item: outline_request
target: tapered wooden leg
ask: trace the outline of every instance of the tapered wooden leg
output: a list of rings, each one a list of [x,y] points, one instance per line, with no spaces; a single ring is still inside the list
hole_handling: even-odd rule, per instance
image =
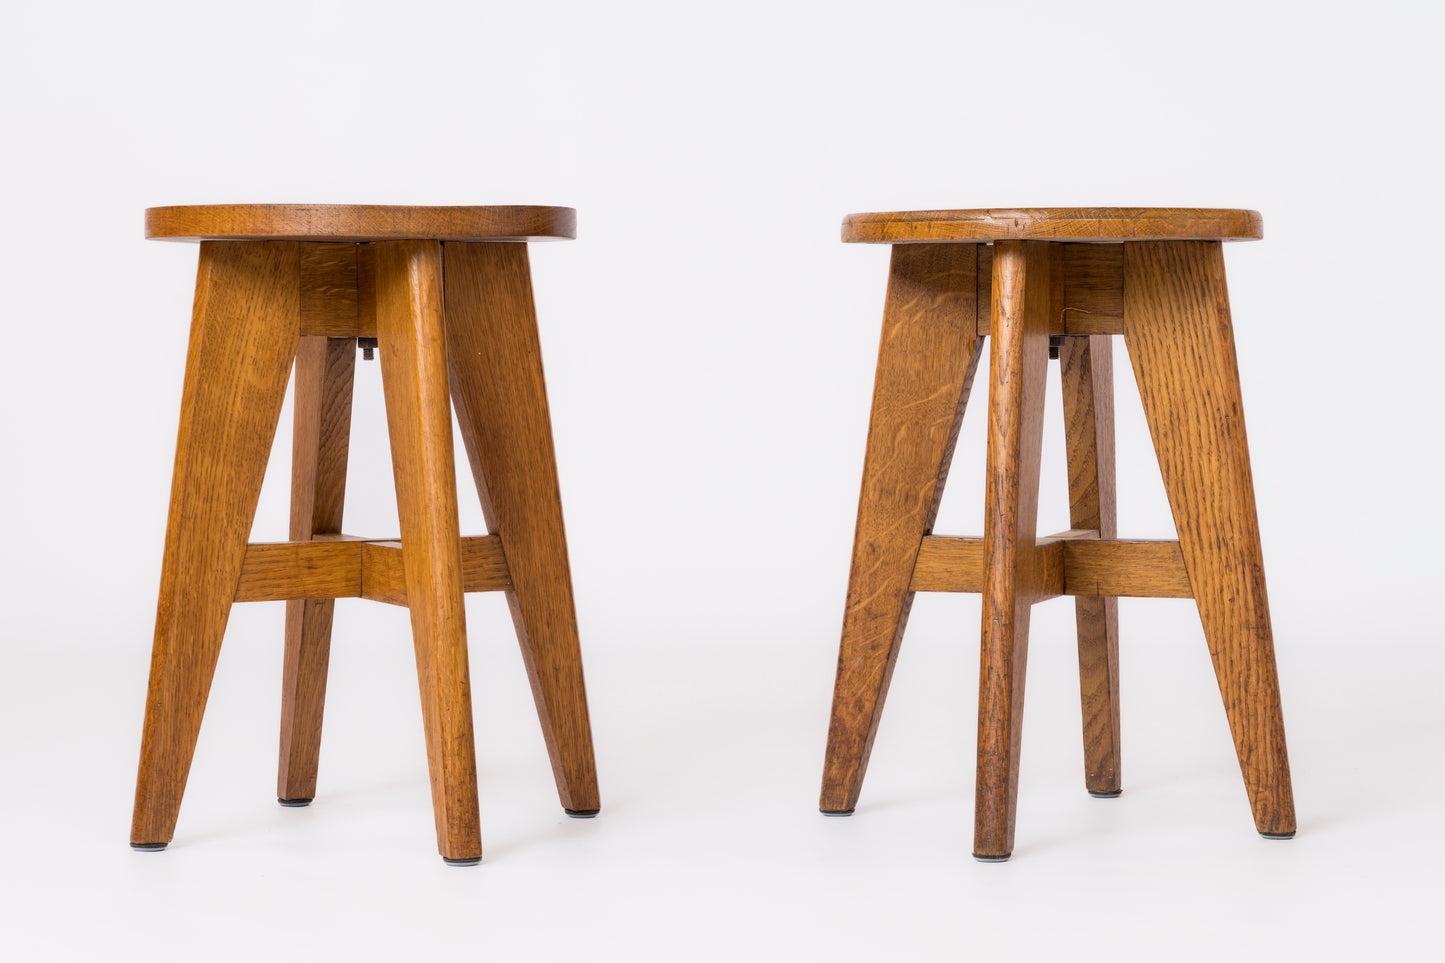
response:
[[[526,245],[522,243],[447,243],[444,247],[446,283],[446,326],[452,387],[458,418],[489,529],[500,536],[513,583],[507,595],[563,808],[572,816],[595,816],[600,804],[561,502]]]
[[[1035,543],[1043,412],[1047,370],[1051,289],[1051,246],[1043,241],[998,241],[994,247],[986,506],[984,534],[985,571],[979,705],[974,856],[987,861],[1008,859],[1013,850],[1030,608],[1041,595],[1040,576]]]
[[[317,535],[341,533],[356,352],[355,338],[302,337],[296,359],[290,540],[308,540]],[[277,800],[285,806],[309,804],[315,793],[334,604],[333,598],[287,601]]]
[[[855,808],[913,596],[909,587],[922,538],[931,532],[982,345],[977,335],[976,297],[977,246],[972,244],[894,245],[892,257],[820,801],[823,813],[846,814]]]
[[[1112,339],[1107,334],[1064,338],[1060,364],[1067,449],[1071,529],[1097,531],[1101,539],[1117,538],[1112,367]],[[1080,596],[1075,599],[1080,673],[1086,788],[1094,796],[1117,796],[1121,790],[1120,712],[1117,598]]]
[[[131,838],[137,849],[161,849],[171,841],[216,663],[239,576],[298,337],[299,325],[299,267],[295,242],[202,242],[183,394]]]
[[[1291,837],[1296,828],[1257,517],[1220,242],[1126,242],[1124,334],[1178,533],[1181,549],[1215,669],[1258,831],[1267,837]]]
[[[399,514],[407,596],[414,637],[439,851],[448,862],[469,863],[481,859],[474,743],[465,626],[459,528],[443,318],[441,244],[435,241],[388,241],[375,244],[377,330]]]

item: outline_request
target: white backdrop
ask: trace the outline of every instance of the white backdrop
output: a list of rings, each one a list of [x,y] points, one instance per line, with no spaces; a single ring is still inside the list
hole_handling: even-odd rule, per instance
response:
[[[0,558],[0,803],[12,850],[0,858],[0,941],[31,958],[261,958],[283,950],[387,959],[465,945],[496,959],[956,958],[967,947],[1105,957],[1409,947],[1442,894],[1442,568],[1426,510],[1440,490],[1438,237],[1440,91],[1435,11],[1425,4],[1160,3],[294,3],[13,5],[0,57],[6,366],[0,389],[8,549]],[[227,202],[572,205],[580,210],[577,242],[533,246],[533,265],[602,784],[604,814],[588,824],[561,818],[504,604],[494,596],[469,599],[486,859],[475,871],[447,870],[435,856],[406,613],[358,601],[339,604],[320,791],[309,811],[279,811],[272,799],[282,605],[235,609],[174,846],[163,856],[132,855],[126,844],[196,251],[140,239],[145,206]],[[857,816],[823,821],[815,807],[886,273],[886,248],[840,245],[838,223],[848,211],[1050,205],[1222,206],[1262,210],[1266,240],[1226,250],[1300,818],[1297,840],[1268,846],[1254,835],[1194,609],[1186,602],[1123,603],[1125,796],[1103,803],[1082,793],[1071,604],[1056,601],[1035,613],[1016,859],[1001,867],[969,860],[979,607],[975,596],[919,599]],[[359,366],[346,529],[361,535],[397,531],[377,366]],[[1172,526],[1122,345],[1116,345],[1121,535],[1168,538]],[[984,380],[979,379],[937,531],[981,534]],[[1040,530],[1068,528],[1057,381],[1051,381]],[[257,539],[284,538],[291,427],[287,407],[256,525]],[[463,531],[482,532],[480,510],[466,498]]]

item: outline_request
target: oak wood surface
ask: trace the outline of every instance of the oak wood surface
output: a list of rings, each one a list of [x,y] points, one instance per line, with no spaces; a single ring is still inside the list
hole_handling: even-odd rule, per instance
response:
[[[1013,848],[1029,622],[1032,604],[1044,596],[1035,545],[1043,413],[1048,360],[1049,322],[1055,277],[1054,253],[1048,244],[1035,241],[1003,241],[996,244],[993,271],[993,325],[990,362],[987,474],[984,538],[985,573],[979,702],[974,855],[983,859],[1006,859]]]
[[[1061,272],[1050,316],[1050,335],[1123,334],[1123,253],[1121,244],[1058,244]],[[979,336],[987,336],[991,331],[993,244],[979,244],[978,301],[977,323]]]
[[[364,539],[348,536],[333,538],[318,536],[308,541],[249,544],[236,591],[236,602],[280,601],[301,598],[363,598],[399,605],[407,604],[405,573],[401,542],[396,539]],[[462,536],[459,546],[465,592],[504,591],[512,587],[504,553],[499,536]]]
[[[172,837],[231,605],[234,598],[269,453],[297,345],[299,326],[299,253],[294,243],[262,245],[209,241],[201,245],[190,342],[188,351],[131,836],[132,844],[145,848],[164,846]]]
[[[1253,486],[1221,245],[1202,242],[1134,243],[1125,246],[1125,337],[1178,533],[1180,547],[1207,639],[1258,831],[1266,835],[1287,836],[1295,832],[1295,818]]]
[[[378,540],[362,543],[362,581],[360,597],[400,605],[408,605],[403,549],[400,542]],[[501,539],[495,535],[462,537],[459,542],[464,592],[494,591],[508,591],[513,587]]]
[[[415,206],[297,204],[238,204],[158,207],[146,209],[145,237],[187,242],[208,239],[370,241],[411,239],[416,240],[528,241],[575,238],[576,213],[573,208],[542,206]]]
[[[301,314],[300,327],[302,336],[321,336],[337,338],[375,337],[375,321],[374,300],[365,307],[369,309],[364,313],[361,299],[360,254],[364,249],[369,255],[371,246],[347,242],[307,242],[301,244]]]
[[[355,339],[302,336],[296,356],[290,538],[296,542],[341,532],[349,443],[356,350]],[[287,601],[286,613],[277,799],[294,803],[314,798],[316,785],[335,596],[330,594]],[[302,275],[305,279],[309,248],[319,245],[301,245]],[[302,317],[306,315],[307,286],[301,288]]]
[[[843,221],[842,240],[846,242],[905,244],[910,243],[969,242],[1022,239],[1085,242],[1101,242],[1143,239],[1195,239],[1250,240],[1262,238],[1262,219],[1258,212],[1245,210],[1178,208],[1026,208],[1020,209],[941,210],[861,213],[848,215]]]
[[[562,805],[570,813],[589,815],[600,809],[595,762],[554,448],[526,245],[520,244],[446,244],[443,253],[446,275],[446,331],[452,388],[458,420],[489,529],[500,536],[512,584],[507,596]]]
[[[329,599],[359,597],[362,586],[362,557],[359,543],[336,541],[298,541],[271,543],[253,543],[248,545],[235,591],[235,602],[273,601],[303,599]]]
[[[1192,593],[1177,540],[1099,540],[1090,533],[1067,532],[1038,538],[1038,547],[1062,541],[1062,590],[1048,594],[1075,596],[1171,598],[1192,598]],[[922,540],[911,582],[911,591],[981,593],[985,584],[983,538],[930,536]]]
[[[856,805],[912,599],[911,580],[921,541],[931,530],[981,350],[975,323],[976,245],[894,247],[891,262],[819,807],[823,812],[850,813]]]
[[[1112,339],[1108,334],[1065,338],[1059,356],[1065,431],[1071,527],[1095,531],[1103,541],[1117,538],[1112,358]],[[1086,789],[1096,795],[1115,795],[1121,788],[1121,752],[1117,597],[1079,597],[1075,599]]]
[[[450,405],[447,378],[447,349],[443,318],[442,249],[438,241],[386,241],[375,244],[377,321],[383,384],[405,563],[405,585],[415,644],[439,852],[451,862],[481,859],[477,788]]]

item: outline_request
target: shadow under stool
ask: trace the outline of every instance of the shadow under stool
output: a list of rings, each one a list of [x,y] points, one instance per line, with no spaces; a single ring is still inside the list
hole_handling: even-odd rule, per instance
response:
[[[1192,598],[1198,607],[1258,832],[1269,838],[1290,838],[1296,825],[1221,242],[1262,238],[1260,215],[1240,210],[1108,208],[928,211],[852,215],[844,220],[843,241],[893,245],[820,804],[822,812],[844,816],[854,810],[915,591],[976,592],[983,594],[974,855],[985,861],[1007,860],[1013,850],[1030,606],[1058,595],[1075,596],[1087,790],[1098,797],[1120,794],[1118,596]],[[1124,335],[1177,531],[1177,541],[1119,539],[1116,524],[1111,335]],[[984,537],[939,537],[931,531],[986,335],[990,340]],[[1042,420],[1049,358],[1060,360],[1072,530],[1043,538],[1036,535]]]
[[[184,385],[131,838],[135,849],[160,850],[171,842],[231,604],[244,601],[287,600],[278,797],[283,805],[306,805],[315,794],[334,599],[354,596],[408,607],[413,632],[439,852],[450,863],[476,863],[481,849],[463,592],[506,592],[563,806],[570,816],[594,816],[599,800],[562,513],[529,268],[527,241],[575,237],[575,211],[557,207],[399,207],[328,205],[230,205],[149,209],[146,237],[200,243],[199,266]],[[401,538],[368,539],[342,534],[342,518],[357,346],[379,350]],[[290,542],[247,544],[293,360],[296,378]],[[460,536],[451,421],[453,404],[491,535]]]

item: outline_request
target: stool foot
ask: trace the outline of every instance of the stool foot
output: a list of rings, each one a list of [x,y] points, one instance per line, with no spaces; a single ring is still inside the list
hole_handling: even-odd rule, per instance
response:
[[[1122,789],[1104,791],[1088,790],[1088,794],[1092,797],[1097,798],[1105,798],[1110,799],[1119,797],[1122,793]]]
[[[447,378],[441,243],[434,241],[385,241],[375,243],[377,331],[403,552],[407,600],[414,642],[438,847],[443,858],[476,861],[481,855],[477,783],[450,404]]]
[[[913,596],[910,585],[922,538],[931,531],[974,375],[982,352],[977,332],[977,245],[898,245],[893,248],[851,563],[819,806],[821,812],[850,812],[855,809]]]
[[[601,809],[579,810],[568,809],[564,808],[564,813],[571,818],[580,819],[590,819],[596,817]]]
[[[1007,853],[1002,855],[982,855],[978,853],[974,853],[973,858],[977,861],[985,863],[1000,863],[1009,861],[1011,857],[1011,853]]]
[[[299,335],[299,257],[296,243],[207,241],[201,245],[193,321],[186,368],[131,836],[140,840],[171,840],[243,561]]]
[[[278,797],[277,801],[280,806],[291,808],[299,808],[308,806],[313,802],[313,797],[287,799]]]
[[[1259,834],[1263,839],[1272,840],[1286,840],[1293,839],[1296,835],[1295,831],[1274,833],[1268,832],[1262,832]]]
[[[456,858],[442,857],[444,864],[451,866],[474,866],[479,864],[481,860],[480,856],[476,857],[462,858]]]
[[[820,813],[825,816],[832,817],[847,817],[853,815],[855,811],[854,809],[836,810],[820,809]]]
[[[1053,250],[1047,242],[999,241],[994,251],[985,525],[975,811],[975,856],[984,859],[1006,858],[1013,848],[1031,605],[1041,597],[1035,548],[1043,415],[1047,375]]]
[[[1124,244],[1125,298],[1123,317],[1125,337],[1175,523],[1183,557],[1227,715],[1257,831],[1270,837],[1286,837],[1295,831],[1295,817],[1255,501],[1220,241],[1130,242]]]
[[[290,533],[291,541],[309,540],[316,534],[341,532],[351,418],[356,346],[354,338],[302,337],[295,362],[294,417]],[[333,599],[301,599],[286,602],[285,645],[277,793],[283,799],[309,799],[315,794],[332,628],[335,603]],[[303,253],[303,276],[309,258]]]
[[[489,530],[501,537],[512,581],[507,597],[563,808],[579,814],[597,811],[600,801],[561,500],[526,244],[518,243],[448,243],[444,247],[446,336],[451,387],[458,421]]]
[[[1111,335],[1061,337],[1061,353],[1060,376],[1065,424],[1071,529],[1097,531],[1100,539],[1117,538],[1112,352]],[[1079,596],[1075,600],[1086,788],[1094,795],[1116,795],[1121,780],[1118,599]]]
[[[143,843],[131,842],[130,847],[134,850],[140,852],[157,852],[164,851],[167,847],[169,843]]]

